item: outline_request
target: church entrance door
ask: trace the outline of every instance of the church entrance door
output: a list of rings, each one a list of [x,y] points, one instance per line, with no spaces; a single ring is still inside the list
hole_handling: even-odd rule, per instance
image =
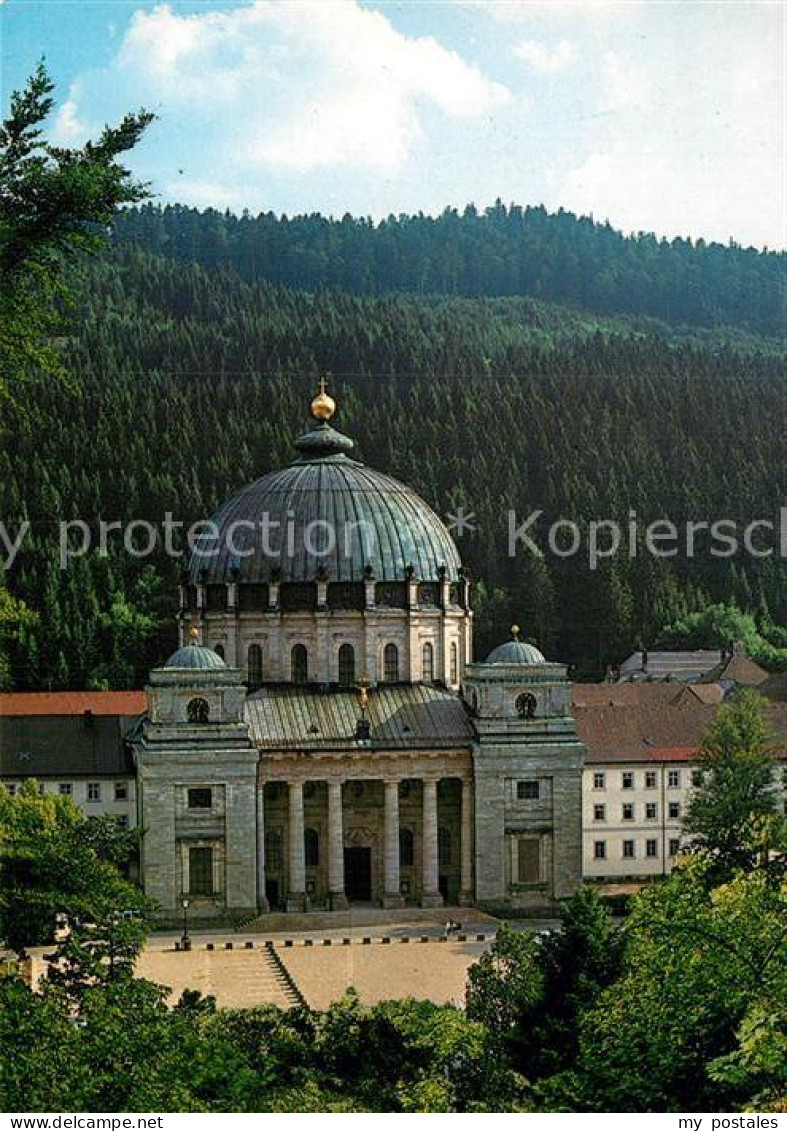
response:
[[[352,902],[371,902],[371,847],[353,846],[344,849],[345,865],[345,890],[348,900]]]

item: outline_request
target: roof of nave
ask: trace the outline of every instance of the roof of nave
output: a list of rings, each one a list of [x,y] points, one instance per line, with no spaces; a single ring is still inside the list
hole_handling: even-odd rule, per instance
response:
[[[356,746],[356,727],[359,716],[358,695],[354,689],[322,691],[313,688],[290,685],[270,685],[254,693],[246,701],[245,715],[253,739],[260,747],[278,749]],[[417,745],[444,746],[466,745],[473,739],[474,730],[466,708],[456,695],[432,685],[390,685],[380,687],[370,692],[366,711],[372,744],[396,747]]]

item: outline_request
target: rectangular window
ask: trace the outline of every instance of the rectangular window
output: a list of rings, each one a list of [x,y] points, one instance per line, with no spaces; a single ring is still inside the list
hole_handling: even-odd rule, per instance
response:
[[[646,771],[645,776],[645,787],[648,789],[655,789],[657,785],[657,775],[655,771]]]
[[[658,843],[656,839],[646,839],[646,856],[650,858],[654,858],[658,856]]]
[[[73,792],[73,788],[71,783],[64,783],[60,782],[58,787],[60,796],[72,796]]]
[[[622,855],[624,859],[633,859],[635,856],[635,844],[634,840],[623,840],[622,845]]]
[[[645,808],[646,810],[646,820],[653,820],[657,819],[657,807],[656,803],[647,803]]]
[[[630,789],[634,788],[634,772],[622,772],[622,789]]]
[[[538,883],[540,879],[540,846],[538,838],[528,837],[518,838],[518,883]]]
[[[680,842],[679,838],[670,838],[669,843],[669,855],[672,857],[678,855],[680,847]]]
[[[114,789],[114,797],[116,802],[128,800],[128,784],[125,782],[115,782]]]
[[[704,782],[704,776],[702,770],[693,770],[691,774],[691,782],[693,787],[697,788],[702,786]]]
[[[535,800],[539,798],[539,782],[535,780],[521,781],[517,782],[517,800]]]
[[[189,851],[189,893],[194,896],[209,896],[213,894],[213,849],[209,847],[191,847]]]
[[[606,859],[606,841],[594,841],[594,859],[598,860],[602,860]]]
[[[604,821],[606,818],[606,806],[603,804],[597,804],[593,806],[594,821]]]
[[[634,805],[629,803],[622,805],[622,819],[625,821],[634,821]]]
[[[193,810],[210,810],[212,807],[212,789],[205,787],[188,788],[187,797],[188,809]]]
[[[6,783],[6,788],[10,796],[15,796],[17,792],[17,783]]]
[[[605,789],[605,772],[595,772],[593,775],[593,789]]]
[[[115,819],[121,828],[128,828],[129,824],[129,819],[127,815],[123,814],[124,815],[118,815]]]
[[[680,787],[680,770],[668,770],[668,779],[667,783],[668,787],[672,789]]]
[[[101,801],[101,782],[87,782],[87,801],[91,803],[96,803]]]
[[[680,819],[680,812],[681,810],[680,803],[676,802],[670,802],[668,808],[668,815],[671,820],[675,820]]]

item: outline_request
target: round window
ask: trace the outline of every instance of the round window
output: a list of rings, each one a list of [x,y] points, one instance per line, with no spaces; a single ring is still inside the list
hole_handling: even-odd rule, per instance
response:
[[[516,698],[515,705],[517,713],[521,718],[529,719],[535,717],[537,706],[537,701],[535,696],[531,693],[527,692],[523,692]]]

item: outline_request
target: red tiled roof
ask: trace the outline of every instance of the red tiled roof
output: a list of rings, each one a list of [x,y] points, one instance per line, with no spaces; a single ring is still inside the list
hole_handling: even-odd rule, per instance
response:
[[[134,716],[142,713],[146,707],[145,691],[76,691],[0,693],[0,716],[67,716],[82,715],[88,711],[97,716]]]
[[[699,687],[654,682],[650,683],[632,683],[576,684],[573,688],[574,706],[579,735],[587,747],[587,763],[617,762],[688,761],[695,755],[712,724],[720,697],[711,692],[712,685],[706,685],[701,692]],[[777,749],[787,750],[787,703],[773,703],[768,712],[768,721],[776,740]]]

